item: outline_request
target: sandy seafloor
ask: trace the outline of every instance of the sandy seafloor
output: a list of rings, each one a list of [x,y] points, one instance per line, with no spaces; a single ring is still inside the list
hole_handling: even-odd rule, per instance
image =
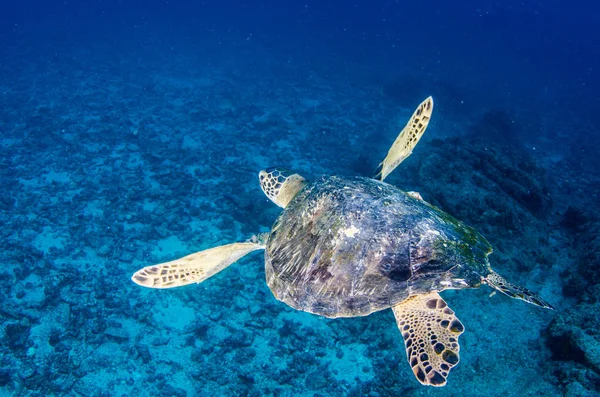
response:
[[[391,64],[362,62],[316,46],[304,52],[234,31],[221,42],[182,34],[174,40],[135,31],[124,40],[98,39],[87,45],[68,37],[59,38],[61,49],[25,38],[3,48],[0,66],[0,281],[0,396],[489,396],[591,396],[600,393],[600,345],[597,294],[599,241],[594,217],[599,187],[595,159],[568,138],[576,133],[587,136],[586,148],[598,143],[598,126],[587,119],[569,117],[548,91],[505,76],[502,84],[481,75],[462,80],[420,70],[408,60],[401,68]],[[414,154],[387,180],[403,189],[419,191],[424,198],[480,230],[495,247],[491,265],[510,280],[535,291],[557,307],[557,311],[544,310],[482,289],[442,293],[467,329],[461,337],[461,360],[443,389],[423,387],[413,378],[392,313],[386,310],[363,318],[330,320],[293,310],[274,299],[265,283],[262,256],[255,252],[201,285],[161,291],[140,288],[130,281],[131,274],[141,267],[268,231],[280,211],[259,190],[257,171],[278,164],[310,177],[322,174],[370,175],[417,104],[430,93],[436,102],[433,121]],[[521,87],[521,91],[493,90],[495,83]]]

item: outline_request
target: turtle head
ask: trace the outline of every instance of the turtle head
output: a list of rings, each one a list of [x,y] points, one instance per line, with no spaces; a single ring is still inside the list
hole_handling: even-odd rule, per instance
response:
[[[299,191],[306,186],[308,182],[300,175],[278,167],[271,167],[259,172],[259,179],[262,190],[268,198],[280,207],[285,208],[290,201],[296,196]]]

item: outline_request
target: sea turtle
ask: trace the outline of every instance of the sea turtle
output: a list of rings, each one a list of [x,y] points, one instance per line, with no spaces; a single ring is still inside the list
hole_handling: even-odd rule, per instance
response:
[[[429,97],[419,105],[379,166],[374,178],[356,177],[322,176],[311,182],[299,175],[279,168],[268,168],[259,173],[260,186],[268,198],[284,209],[269,233],[255,236],[249,241],[229,244],[204,250],[173,261],[143,268],[131,277],[139,285],[152,288],[171,288],[204,281],[252,251],[264,249],[266,281],[275,297],[294,308],[330,318],[364,316],[377,311],[391,308],[404,341],[408,361],[417,380],[424,385],[444,386],[450,370],[459,362],[459,337],[465,328],[439,294],[442,290],[472,288],[486,284],[511,297],[520,299],[545,308],[553,307],[528,290],[509,283],[491,269],[488,259],[492,249],[487,240],[475,230],[425,201],[415,192],[405,192],[383,181],[412,151],[427,127],[433,110],[433,99]]]

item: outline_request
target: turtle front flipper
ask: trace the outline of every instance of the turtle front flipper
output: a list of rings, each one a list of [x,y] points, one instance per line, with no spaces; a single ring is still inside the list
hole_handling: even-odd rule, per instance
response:
[[[459,349],[458,338],[464,331],[464,326],[436,291],[428,294],[414,296],[392,307],[398,327],[404,339],[408,361],[418,381],[424,385],[440,387],[445,385],[449,372],[459,361]]]
[[[263,239],[259,237],[254,241],[229,244],[215,247],[194,253],[176,260],[142,268],[133,274],[132,281],[141,286],[158,289],[171,288],[182,286],[194,283],[199,283],[221,271],[244,256],[253,251],[265,248]]]
[[[430,96],[419,105],[406,125],[400,133],[390,148],[386,157],[379,165],[376,171],[374,178],[382,181],[403,161],[411,155],[412,151],[422,136],[426,129],[431,118],[433,107],[433,98]]]
[[[512,298],[520,299],[532,304],[545,308],[554,310],[553,306],[542,299],[538,295],[523,287],[511,283],[493,271],[486,277],[482,280],[491,287],[499,291]]]

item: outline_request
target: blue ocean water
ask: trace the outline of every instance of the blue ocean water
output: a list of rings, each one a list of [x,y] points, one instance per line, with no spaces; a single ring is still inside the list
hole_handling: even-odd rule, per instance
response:
[[[577,4],[558,1],[413,2],[391,1],[85,1],[24,0],[0,5],[0,396],[584,396],[600,395],[600,239],[597,213],[600,188],[600,11],[596,3]],[[268,231],[281,211],[262,194],[257,177],[258,170],[281,165],[310,179],[322,174],[370,176],[417,105],[430,94],[436,103],[430,126],[414,152],[385,182],[420,193],[424,199],[479,230],[495,248],[490,264],[511,281],[537,292],[557,308],[552,312],[495,293],[488,287],[440,293],[467,329],[460,339],[460,362],[452,371],[444,388],[423,387],[413,376],[391,309],[358,318],[328,319],[297,311],[276,300],[265,283],[263,254],[253,253],[199,285],[163,290],[141,288],[129,279],[140,268]]]

